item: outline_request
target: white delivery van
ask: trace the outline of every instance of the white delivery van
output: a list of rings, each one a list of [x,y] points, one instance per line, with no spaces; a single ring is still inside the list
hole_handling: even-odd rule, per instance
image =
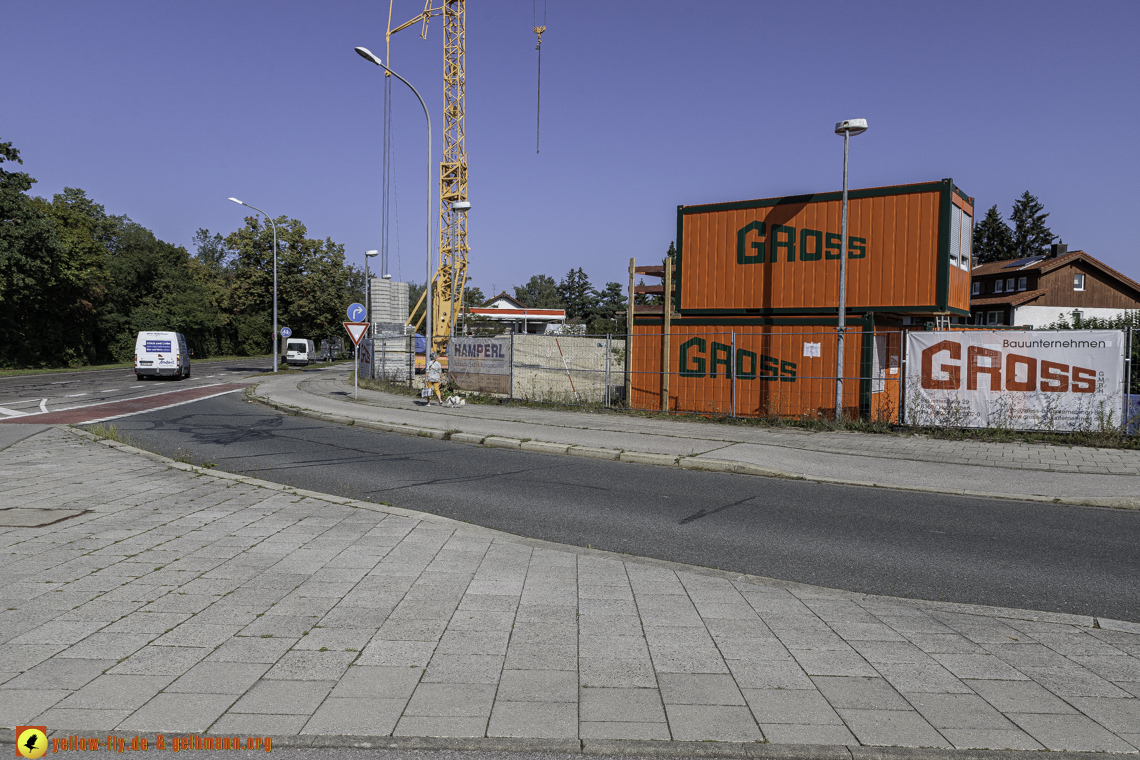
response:
[[[294,338],[288,338],[286,346],[286,361],[289,366],[306,366],[317,361],[318,357],[316,349],[312,340]]]
[[[162,331],[140,331],[137,336],[135,351],[135,373],[138,381],[149,377],[171,377],[178,379],[190,376],[190,353],[184,335],[176,332]]]

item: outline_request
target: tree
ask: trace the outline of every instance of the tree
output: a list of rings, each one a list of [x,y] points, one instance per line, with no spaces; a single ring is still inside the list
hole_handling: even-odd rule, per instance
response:
[[[583,269],[579,268],[570,270],[558,285],[557,290],[560,300],[565,306],[568,321],[579,323],[584,323],[592,316],[597,306],[597,295]]]
[[[625,315],[619,317],[617,312],[624,312],[627,307],[627,298],[620,283],[614,282],[608,282],[602,291],[595,291],[596,308],[587,323],[587,333],[595,335],[612,334],[625,334]]]
[[[208,230],[204,228],[199,228],[194,237],[194,242],[196,250],[196,257],[201,264],[213,271],[220,273],[226,270],[232,254],[226,247],[224,239],[219,232],[211,236]]]
[[[1047,255],[1051,244],[1056,237],[1044,223],[1049,214],[1043,213],[1043,206],[1036,197],[1026,191],[1014,204],[1011,217],[1014,226],[1013,233],[1013,258],[1022,258]]]
[[[526,308],[558,309],[565,308],[558,289],[558,285],[554,279],[546,275],[533,275],[524,286],[514,286],[515,298]]]
[[[973,254],[975,262],[981,264],[1013,258],[1013,234],[994,205],[989,209],[984,218],[975,226],[973,242]]]

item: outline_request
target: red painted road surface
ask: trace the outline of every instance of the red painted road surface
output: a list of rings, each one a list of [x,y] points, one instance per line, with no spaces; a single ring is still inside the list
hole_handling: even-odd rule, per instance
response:
[[[248,383],[227,383],[199,387],[124,400],[53,412],[29,414],[23,416],[0,419],[0,423],[35,424],[78,424],[152,410],[239,390],[245,387]]]

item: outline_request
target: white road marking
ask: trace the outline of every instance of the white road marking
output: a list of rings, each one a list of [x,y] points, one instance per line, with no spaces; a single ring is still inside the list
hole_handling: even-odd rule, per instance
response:
[[[55,412],[69,411],[71,410],[85,408],[98,405],[112,403],[124,403],[122,402],[113,402],[101,401],[92,401],[92,403],[82,404],[56,409]],[[149,394],[147,398],[154,396],[164,395],[168,393],[173,393],[184,389],[172,389]],[[196,387],[202,388],[222,385],[222,383],[210,384]],[[25,414],[38,414],[38,412],[33,413],[22,413]]]
[[[41,400],[39,407],[41,411],[45,412],[49,411],[47,409],[47,400],[46,398]]]
[[[99,419],[86,421],[80,424],[92,424],[100,422],[105,422],[126,417],[167,409],[179,406],[217,397],[244,390],[244,388],[238,388],[198,398],[183,401],[163,406],[117,415],[107,417]]]
[[[102,389],[98,392],[105,392],[103,393],[110,392],[115,392],[121,390],[121,389],[116,388],[113,388],[109,389]]]
[[[0,408],[0,413],[10,416],[18,417],[19,416],[24,416],[28,413],[1,407]]]
[[[82,392],[84,393],[70,394],[67,396],[68,398],[82,396],[88,395],[87,392]]]

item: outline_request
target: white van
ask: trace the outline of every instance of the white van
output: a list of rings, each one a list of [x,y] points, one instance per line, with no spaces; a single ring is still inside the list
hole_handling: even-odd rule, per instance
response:
[[[286,346],[286,361],[289,366],[306,366],[317,361],[318,357],[316,349],[312,340],[294,338],[288,338]]]
[[[190,355],[184,335],[175,332],[161,331],[140,331],[137,336],[135,351],[135,369],[136,379],[142,380],[148,377],[168,376],[180,379],[190,376]]]

